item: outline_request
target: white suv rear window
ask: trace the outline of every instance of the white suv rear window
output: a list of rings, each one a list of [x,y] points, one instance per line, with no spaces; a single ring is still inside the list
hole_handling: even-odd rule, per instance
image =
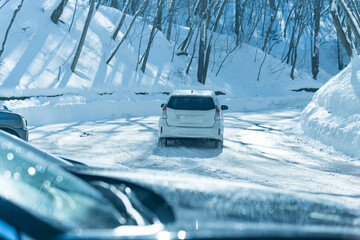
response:
[[[215,106],[214,101],[212,97],[189,96],[172,96],[169,101],[167,105],[167,107],[172,109],[179,110],[210,110],[215,109]]]

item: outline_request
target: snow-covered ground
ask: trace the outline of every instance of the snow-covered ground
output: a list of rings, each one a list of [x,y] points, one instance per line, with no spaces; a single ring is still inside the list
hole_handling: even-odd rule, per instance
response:
[[[300,126],[300,118],[301,108],[281,107],[275,107],[263,110],[232,112],[225,114],[225,133],[224,150],[214,149],[212,144],[199,141],[173,141],[169,147],[157,147],[157,126],[158,116],[124,117],[108,120],[88,121],[41,125],[31,127],[30,143],[52,153],[72,158],[83,162],[89,165],[101,167],[105,166],[110,167],[124,166],[134,168],[161,170],[165,175],[175,173],[173,177],[178,177],[185,173],[192,175],[194,180],[198,176],[204,176],[236,183],[254,183],[263,186],[312,194],[316,198],[320,196],[325,199],[329,199],[344,203],[348,206],[359,207],[360,179],[359,181],[360,162],[328,147],[303,135]],[[160,180],[153,175],[154,183]]]

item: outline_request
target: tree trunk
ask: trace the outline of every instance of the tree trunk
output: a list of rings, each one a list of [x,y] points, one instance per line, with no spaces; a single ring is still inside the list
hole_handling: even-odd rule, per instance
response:
[[[336,0],[336,1],[344,14],[346,18],[346,20],[350,27],[353,32],[354,35],[357,43],[360,45],[360,37],[359,26],[356,21],[354,21],[352,17],[349,9],[345,2],[342,0]]]
[[[271,16],[269,26],[267,31],[266,34],[264,41],[263,48],[262,46],[262,51],[265,51],[265,49],[271,33],[273,24],[274,24],[276,18],[276,14],[280,5],[280,0],[278,0],[278,4],[277,4],[276,8],[271,8]],[[275,4],[274,2],[273,4]]]
[[[360,18],[359,14],[358,9],[355,4],[353,0],[349,0],[349,2],[350,2],[352,6],[352,10],[355,18],[358,25],[359,27],[360,25]]]
[[[151,46],[156,34],[156,28],[157,30],[160,24],[161,26],[162,11],[164,4],[165,0],[158,0],[156,17],[155,17],[151,33],[150,34],[150,35],[147,47],[145,52],[145,56],[142,65],[141,70],[144,74],[145,73],[146,67],[147,62],[149,57]]]
[[[138,8],[139,10],[139,0],[131,0],[132,4],[131,5],[131,9],[132,13],[136,13],[137,11]]]
[[[336,3],[332,1],[334,0],[328,0],[329,2],[330,7],[331,11],[331,15],[333,20],[336,31],[338,36],[348,55],[350,58],[353,54],[353,50],[350,43],[348,41],[340,22],[335,4]]]
[[[117,9],[118,9],[118,0],[111,0],[111,4],[110,7]]]
[[[203,84],[205,84],[209,63],[210,56],[213,42],[213,38],[217,29],[217,26],[222,15],[226,4],[227,4],[227,0],[223,0],[222,5],[221,5],[216,17],[215,21],[207,46],[205,59],[204,70],[204,80]]]
[[[128,12],[131,2],[131,0],[127,0],[127,2],[123,10],[122,16],[120,21],[117,27],[114,32],[113,37],[112,35],[113,40],[116,40],[116,38],[125,20],[127,12]]]
[[[63,12],[64,8],[68,1],[69,0],[61,0],[60,4],[58,6],[53,12],[50,18],[52,21],[53,22],[56,24],[58,23],[59,19],[61,16]]]
[[[21,0],[20,4],[18,6],[15,10],[13,14],[12,18],[8,27],[7,28],[2,44],[0,51],[0,58],[3,53],[5,49],[5,45],[7,41],[9,33],[14,22],[18,13],[21,9],[23,5],[24,0]]]
[[[160,31],[162,31],[162,22],[163,16],[162,18],[163,13],[162,13],[164,2],[165,4],[165,0],[161,7],[161,10],[159,11],[157,11],[157,15],[156,13],[158,19],[157,22],[156,28]],[[159,10],[159,8],[157,9]]]
[[[319,55],[320,41],[319,37],[320,27],[320,23],[321,5],[321,0],[314,0],[314,4],[313,6],[314,12],[313,17],[314,15],[314,22],[313,43],[312,62],[311,60],[312,66],[312,71],[313,79],[316,80],[319,72]]]
[[[340,44],[339,38],[337,35],[337,48],[338,64],[338,70],[342,70],[344,67],[342,54]]]
[[[101,4],[102,0],[98,0],[97,7],[96,5],[96,10],[98,10]]]
[[[199,83],[205,84],[204,62],[205,58],[206,44],[206,19],[205,10],[207,7],[207,1],[205,0],[201,1],[200,6],[200,11],[202,15],[200,22],[200,31],[199,50],[198,62],[197,79]]]
[[[190,27],[188,33],[186,37],[183,41],[179,46],[178,49],[179,49],[183,52],[186,52],[186,49],[189,44],[191,39],[194,32],[194,28],[197,22],[197,18],[196,17],[200,3],[204,0],[197,0],[197,1],[193,10],[192,19],[192,20],[190,23]],[[191,19],[190,16],[189,19]]]
[[[135,14],[128,28],[120,42],[112,53],[109,58],[106,62],[106,64],[110,64],[109,63],[115,55],[118,50],[119,49],[121,45],[127,37],[130,32],[130,31],[132,27],[135,22],[136,18],[143,12],[146,7],[149,0],[144,0],[144,1],[137,12]]]
[[[261,36],[264,36],[265,26],[267,15],[267,0],[263,0],[263,7],[261,8],[263,11],[263,23],[261,32]]]
[[[240,21],[241,11],[241,7],[240,0],[235,0],[235,27],[236,41],[236,45],[239,45],[240,41]]]
[[[171,37],[172,25],[174,12],[175,6],[175,0],[172,0],[171,3],[171,5],[169,11],[169,22],[167,32],[167,40],[170,41]]]
[[[71,67],[71,71],[74,72],[79,58],[83,47],[88,29],[90,24],[94,9],[95,4],[95,0],[90,0],[90,6],[88,15],[83,29],[79,44],[74,58]]]
[[[1,10],[9,1],[10,0],[6,0],[0,7]]]
[[[305,15],[306,9],[304,5],[305,4],[301,4],[301,8],[298,16],[299,28],[298,26],[297,38],[295,43],[293,52],[292,57],[292,67],[290,75],[290,76],[293,80],[295,78],[294,74],[297,60],[297,53],[298,45],[300,41],[303,31],[305,27],[305,19],[306,19]]]
[[[77,8],[78,2],[78,0],[76,0],[73,14],[70,26],[69,27],[68,32],[70,32],[75,18]]]
[[[193,61],[196,50],[196,44],[193,44],[193,49],[191,57],[188,65],[186,70],[186,74],[189,74],[189,72],[192,62]],[[199,28],[196,35],[195,40],[194,42],[196,43],[199,33],[200,28]]]

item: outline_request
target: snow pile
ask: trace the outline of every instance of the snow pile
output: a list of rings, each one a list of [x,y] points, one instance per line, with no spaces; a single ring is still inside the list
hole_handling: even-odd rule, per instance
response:
[[[352,59],[351,64],[343,71],[334,77],[319,90],[314,96],[312,101],[303,112],[301,117],[302,127],[307,134],[322,141],[327,144],[332,146],[336,149],[355,157],[360,157],[360,56]]]

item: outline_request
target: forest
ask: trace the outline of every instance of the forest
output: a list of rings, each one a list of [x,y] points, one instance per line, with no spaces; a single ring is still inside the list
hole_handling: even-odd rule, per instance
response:
[[[138,65],[141,71],[145,72],[153,41],[156,34],[161,30],[168,40],[175,42],[173,54],[190,56],[186,74],[193,65],[197,67],[197,81],[205,84],[210,63],[216,61],[219,66],[216,75],[220,70],[222,65],[235,49],[240,48],[243,43],[249,44],[265,52],[264,62],[267,55],[273,55],[291,67],[290,78],[295,79],[294,70],[304,65],[311,66],[311,75],[315,81],[318,77],[321,61],[320,56],[324,43],[332,42],[332,51],[336,51],[337,70],[341,70],[349,63],[352,56],[356,55],[360,42],[360,28],[359,1],[349,0],[208,0],[88,0],[90,6],[77,49],[70,68],[74,73],[81,52],[92,17],[97,9],[102,5],[120,10],[122,14],[120,18],[116,20],[117,26],[112,35],[113,40],[119,40],[116,47],[110,50],[106,63],[109,64],[121,46],[127,38],[136,20],[141,18],[145,22],[152,26],[151,33],[140,38],[148,38],[147,45],[144,52],[139,53]],[[58,25],[68,0],[61,0],[50,16],[52,22]],[[219,59],[215,55],[218,34],[226,36],[226,49],[222,49],[226,54]],[[0,58],[5,47],[8,35],[13,23],[25,0],[21,0],[8,26],[0,51]],[[127,26],[123,36],[119,38],[119,32],[124,23],[126,15],[133,16],[131,24]],[[187,33],[184,38],[180,38],[180,29],[186,29]],[[10,0],[5,0],[0,6],[1,10]],[[76,12],[77,0],[74,9],[74,17]]]

